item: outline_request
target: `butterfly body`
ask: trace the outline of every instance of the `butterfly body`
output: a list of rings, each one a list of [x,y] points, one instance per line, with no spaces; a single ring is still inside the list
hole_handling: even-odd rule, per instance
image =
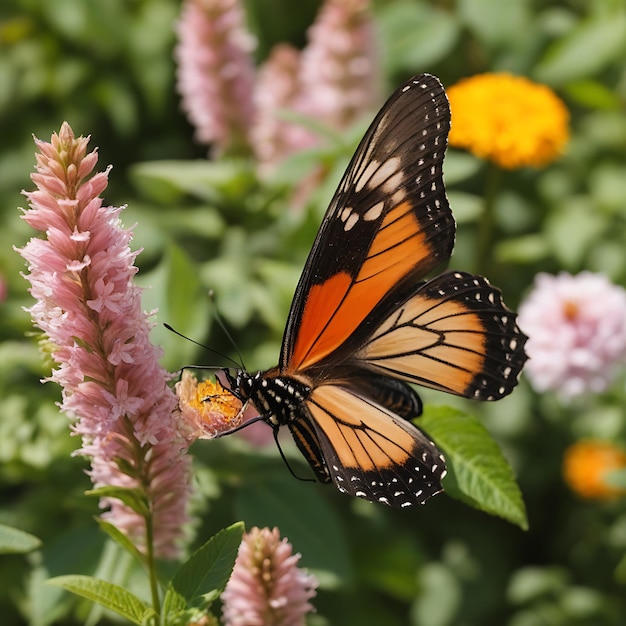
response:
[[[329,206],[296,289],[286,327],[278,366],[263,373],[225,372],[234,394],[256,408],[261,418],[276,430],[286,425],[320,482],[333,482],[340,491],[397,508],[423,502],[440,491],[446,470],[444,458],[432,441],[410,421],[421,414],[423,404],[409,382],[477,400],[496,400],[511,392],[526,358],[523,348],[526,339],[515,324],[515,315],[503,304],[500,291],[482,277],[450,270],[425,281],[435,268],[448,260],[454,247],[455,224],[444,190],[442,167],[450,123],[450,112],[444,89],[435,77],[423,74],[406,82],[387,101],[365,134]]]

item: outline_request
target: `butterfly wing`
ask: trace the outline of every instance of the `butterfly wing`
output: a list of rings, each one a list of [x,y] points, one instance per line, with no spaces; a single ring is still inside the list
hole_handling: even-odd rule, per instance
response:
[[[328,355],[341,353],[346,341],[394,286],[416,282],[450,256],[454,244],[455,224],[446,198],[442,174],[442,166],[450,122],[450,111],[444,89],[436,77],[422,75],[408,81],[395,92],[379,112],[360,144],[327,211],[298,285],[289,316],[282,347],[280,365],[282,371],[304,370],[313,366]]]
[[[331,479],[341,492],[401,509],[416,503],[422,504],[429,498],[442,490],[441,481],[446,472],[445,461],[434,444],[417,428],[358,390],[335,384],[326,384],[315,388],[306,404],[306,409],[310,417],[304,416],[288,425],[301,450],[305,447],[308,451],[305,455],[313,467],[322,466],[323,472],[315,471],[319,478],[321,474],[326,482]],[[316,443],[312,448],[308,445],[312,440]]]
[[[507,309],[502,300],[501,292],[482,277],[460,272],[446,272],[421,285],[407,298],[400,302],[393,297],[380,306],[391,310],[384,316],[381,309],[372,316],[382,322],[353,356],[357,365],[381,375],[404,380],[443,391],[480,400],[496,400],[510,393],[515,385],[526,358],[524,350],[525,337],[516,324],[516,315]]]

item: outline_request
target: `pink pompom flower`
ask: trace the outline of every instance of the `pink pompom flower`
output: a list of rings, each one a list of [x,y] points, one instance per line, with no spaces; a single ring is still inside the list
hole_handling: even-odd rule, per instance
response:
[[[555,276],[542,273],[537,276],[533,290],[519,308],[519,325],[529,337],[526,347],[529,358],[525,371],[533,387],[540,392],[551,390],[568,399],[589,392],[600,392],[606,389],[626,360],[626,290],[611,283],[605,276],[586,271],[574,276],[564,272]]]

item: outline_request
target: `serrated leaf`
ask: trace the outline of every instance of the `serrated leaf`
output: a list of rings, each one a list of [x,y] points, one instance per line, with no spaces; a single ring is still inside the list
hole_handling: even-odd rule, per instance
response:
[[[37,549],[42,545],[40,540],[35,536],[15,528],[0,524],[0,554],[12,554],[27,553]]]
[[[145,517],[149,514],[149,510],[145,495],[142,490],[134,488],[128,488],[112,486],[106,486],[86,491],[85,494],[89,496],[115,498],[120,500],[140,515]]]
[[[46,581],[50,584],[62,587],[73,593],[98,603],[110,610],[120,615],[135,624],[141,625],[148,623],[149,619],[158,617],[153,609],[124,588],[105,581],[82,575],[68,575],[53,578]]]
[[[96,521],[102,530],[108,534],[116,543],[133,556],[141,563],[145,564],[145,556],[142,554],[128,537],[128,536],[121,531],[114,525],[100,518],[96,518]]]
[[[168,586],[163,604],[163,615],[172,617],[190,607],[211,599],[216,591],[221,591],[225,586],[231,574],[244,531],[244,526],[241,521],[222,530],[212,537],[181,566],[172,579]]]
[[[511,468],[497,444],[482,424],[474,417],[449,407],[427,406],[423,415],[418,422],[443,451],[448,464],[448,474],[444,480],[444,486],[448,494],[486,512],[499,516],[526,530],[528,526],[525,507],[522,497]]]

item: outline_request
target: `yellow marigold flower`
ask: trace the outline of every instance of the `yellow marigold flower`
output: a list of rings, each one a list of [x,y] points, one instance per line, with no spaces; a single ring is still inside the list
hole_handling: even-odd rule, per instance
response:
[[[626,490],[608,484],[605,478],[608,472],[626,468],[626,453],[612,443],[588,440],[578,442],[569,447],[565,452],[563,466],[563,473],[566,482],[575,493],[584,498],[591,499],[607,499],[626,494]]]
[[[189,370],[185,370],[180,381],[176,386],[182,420],[186,424],[188,432],[188,439],[210,439],[223,432],[232,429],[241,423],[243,414],[241,401],[237,398],[217,380],[213,382],[208,380],[199,382]]]
[[[563,151],[569,137],[569,113],[563,101],[547,86],[535,83],[526,78],[503,73],[486,73],[462,80],[447,90],[452,113],[452,124],[449,140],[450,145],[467,149],[479,157],[490,160],[505,169],[514,169],[527,166],[542,167],[556,159]]]

